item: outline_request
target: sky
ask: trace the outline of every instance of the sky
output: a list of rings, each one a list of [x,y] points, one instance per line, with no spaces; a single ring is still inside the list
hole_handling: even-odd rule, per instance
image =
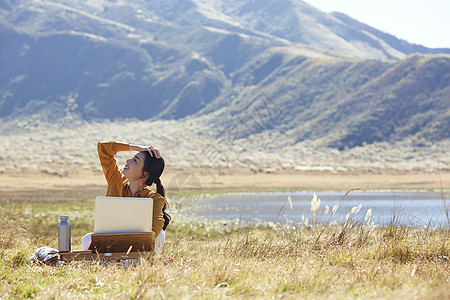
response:
[[[410,43],[419,44],[431,48],[450,48],[450,0],[303,0],[311,5],[325,12],[329,12],[336,11],[344,13],[357,20],[384,32],[391,34]]]

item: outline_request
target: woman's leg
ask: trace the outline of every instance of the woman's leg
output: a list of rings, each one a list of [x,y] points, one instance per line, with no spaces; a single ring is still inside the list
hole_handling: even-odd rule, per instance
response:
[[[86,251],[90,249],[89,248],[91,244],[92,240],[91,237],[92,233],[87,233],[89,234],[84,235],[82,239],[82,251]]]
[[[164,245],[165,241],[165,231],[163,230],[161,230],[159,234],[155,239],[155,254],[157,257],[160,253]]]

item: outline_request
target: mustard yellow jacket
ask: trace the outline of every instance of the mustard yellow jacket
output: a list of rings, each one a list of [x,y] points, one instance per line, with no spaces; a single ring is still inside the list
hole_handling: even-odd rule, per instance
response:
[[[99,142],[97,148],[100,161],[104,174],[108,184],[106,196],[117,197],[144,197],[153,199],[153,214],[152,229],[155,233],[157,237],[164,225],[163,210],[162,212],[165,202],[165,198],[161,195],[152,191],[149,186],[145,186],[144,190],[133,196],[129,187],[128,181],[125,177],[119,170],[116,160],[114,156],[120,151],[129,151],[129,143],[109,142]]]

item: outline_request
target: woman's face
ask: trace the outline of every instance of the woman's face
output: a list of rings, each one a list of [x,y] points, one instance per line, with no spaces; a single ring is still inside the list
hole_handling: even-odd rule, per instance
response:
[[[126,178],[131,179],[138,179],[143,177],[143,168],[145,159],[145,155],[143,152],[139,152],[134,156],[126,161],[126,163],[122,172]]]

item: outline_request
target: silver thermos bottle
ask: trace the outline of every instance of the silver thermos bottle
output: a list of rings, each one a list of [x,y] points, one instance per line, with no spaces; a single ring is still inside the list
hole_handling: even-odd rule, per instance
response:
[[[60,217],[60,221],[58,227],[58,235],[59,251],[62,252],[70,252],[71,250],[71,236],[70,225],[68,220],[69,216],[67,215],[61,215]]]

